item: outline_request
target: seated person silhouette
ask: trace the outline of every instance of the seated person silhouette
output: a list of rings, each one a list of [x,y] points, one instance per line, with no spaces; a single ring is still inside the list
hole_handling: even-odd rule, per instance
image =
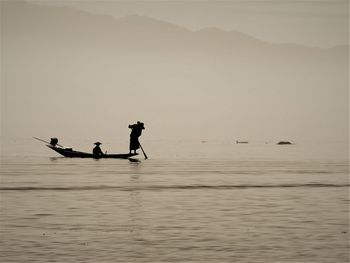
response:
[[[56,147],[56,146],[58,143],[58,139],[56,138],[51,138],[50,144],[52,147]]]
[[[98,142],[94,143],[96,145],[93,149],[93,155],[98,156],[104,155],[104,154],[101,149],[100,146],[102,143]]]

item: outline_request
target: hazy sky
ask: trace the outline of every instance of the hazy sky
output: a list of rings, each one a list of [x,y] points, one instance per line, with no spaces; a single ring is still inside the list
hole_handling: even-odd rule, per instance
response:
[[[207,27],[216,27],[227,30],[238,30],[264,40],[279,43],[297,43],[325,47],[344,44],[348,43],[348,27],[349,1],[345,0],[250,0],[204,1],[200,0],[184,1],[174,1],[166,0],[152,1],[148,0],[140,1],[120,1],[116,0],[94,1],[49,1],[34,1],[41,3],[63,6],[71,6],[94,13],[107,14],[117,17],[133,14],[144,15],[177,24],[195,30]]]

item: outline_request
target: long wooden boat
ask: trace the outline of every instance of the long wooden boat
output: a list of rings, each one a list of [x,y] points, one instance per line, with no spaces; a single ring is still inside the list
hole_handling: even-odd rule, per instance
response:
[[[111,154],[95,155],[91,153],[76,151],[71,148],[66,148],[54,146],[48,144],[47,147],[51,149],[65,157],[76,158],[93,158],[98,159],[105,158],[124,159],[126,159],[139,154],[135,153],[117,154]]]

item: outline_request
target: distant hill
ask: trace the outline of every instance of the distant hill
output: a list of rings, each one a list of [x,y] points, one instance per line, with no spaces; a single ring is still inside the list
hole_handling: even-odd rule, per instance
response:
[[[56,7],[31,4],[20,1],[1,1],[1,8],[4,10],[2,14],[3,30],[4,37],[26,37],[33,40],[40,38],[49,41],[55,41],[58,39],[63,42],[68,41],[84,42],[85,45],[101,43],[100,44],[121,46],[124,45],[139,47],[159,48],[176,47],[202,49],[212,48],[211,49],[224,51],[228,49],[233,50],[238,48],[237,53],[243,49],[251,52],[253,48],[259,48],[263,50],[278,49],[279,53],[283,51],[289,52],[295,50],[300,50],[300,52],[323,52],[327,50],[318,48],[301,46],[294,44],[274,44],[262,41],[240,32],[234,31],[226,31],[216,28],[207,28],[197,31],[192,31],[176,25],[144,16],[132,15],[116,19],[110,16],[104,15],[96,15],[70,8],[64,7]],[[327,51],[338,50],[345,51],[347,46],[330,49]]]

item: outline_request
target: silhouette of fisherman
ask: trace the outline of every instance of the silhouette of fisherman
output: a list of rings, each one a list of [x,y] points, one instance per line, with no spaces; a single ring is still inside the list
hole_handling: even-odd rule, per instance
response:
[[[96,145],[93,149],[93,155],[97,156],[104,155],[104,154],[101,149],[100,146],[102,143],[98,142],[94,143]]]
[[[129,125],[128,127],[131,129],[132,129],[130,136],[130,141],[129,152],[131,155],[131,151],[134,150],[135,155],[136,154],[136,150],[140,148],[140,144],[138,139],[141,135],[142,134],[142,130],[146,128],[144,128],[144,123],[142,123],[138,121],[136,124]]]

